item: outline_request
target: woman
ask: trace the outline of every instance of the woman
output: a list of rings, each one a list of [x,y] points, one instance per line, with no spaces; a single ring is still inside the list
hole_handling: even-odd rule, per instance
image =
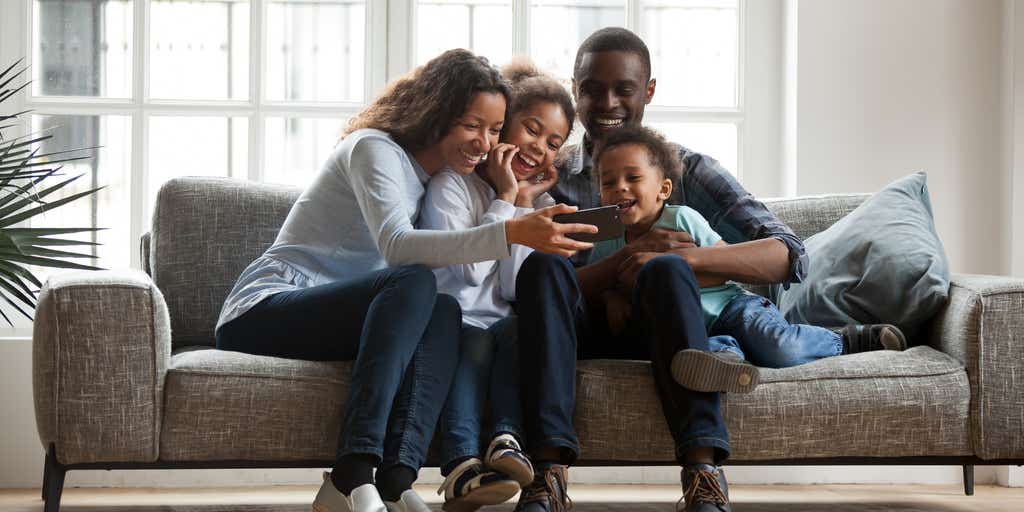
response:
[[[352,120],[344,137],[312,184],[293,206],[272,247],[245,269],[225,302],[217,328],[217,348],[263,355],[314,360],[355,360],[334,469],[325,479],[312,507],[318,512],[428,511],[426,505],[410,489],[424,458],[454,373],[461,321],[458,303],[447,295],[438,295],[431,267],[507,258],[510,244],[526,245],[540,251],[567,256],[591,246],[565,237],[568,232],[594,232],[593,226],[554,224],[551,216],[576,210],[563,204],[518,217],[462,231],[414,230],[427,178],[443,169],[472,170],[497,141],[509,95],[508,85],[486,60],[464,50],[450,50],[390,86],[377,100]]]

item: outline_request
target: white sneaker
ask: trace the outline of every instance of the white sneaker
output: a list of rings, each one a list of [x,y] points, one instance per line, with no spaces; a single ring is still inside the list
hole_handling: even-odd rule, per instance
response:
[[[534,480],[534,469],[528,457],[522,450],[514,436],[506,433],[495,437],[491,442],[486,452],[484,460],[486,466],[500,473],[506,474],[519,483],[522,488],[527,486]]]
[[[458,465],[446,478],[437,492],[444,495],[445,502],[442,508],[445,512],[473,512],[483,506],[499,504],[509,500],[520,491],[520,485],[508,476],[498,472],[485,470],[480,459],[471,458]]]
[[[387,512],[385,505],[381,499],[376,488],[372,483],[362,485],[353,489],[350,495],[346,496],[336,489],[330,478],[330,473],[325,472],[323,483],[312,505],[313,512]]]
[[[403,492],[400,496],[399,502],[384,502],[388,512],[431,512],[430,508],[416,492],[410,489]]]

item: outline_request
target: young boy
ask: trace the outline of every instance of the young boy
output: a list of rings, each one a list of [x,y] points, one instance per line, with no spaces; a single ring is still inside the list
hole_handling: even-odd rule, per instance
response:
[[[746,360],[756,366],[778,368],[792,366],[831,356],[879,349],[902,350],[907,346],[902,333],[893,325],[849,326],[838,332],[815,326],[790,324],[769,300],[745,291],[733,282],[700,287],[702,317],[690,321],[703,322],[708,334],[709,351],[690,349],[680,351],[672,361],[672,375],[681,386],[698,391],[749,392],[758,384],[758,372]],[[596,244],[590,256],[589,264],[614,253],[630,241],[656,228],[688,232],[700,248],[726,244],[699,213],[687,206],[665,205],[681,167],[677,150],[655,131],[640,127],[623,127],[608,135],[594,158],[602,205],[618,205],[625,229],[625,236]],[[584,290],[586,296],[599,297],[607,313],[608,327],[613,335],[630,334],[638,327],[631,318],[632,302],[626,292],[631,276],[623,276],[618,287],[604,290]]]

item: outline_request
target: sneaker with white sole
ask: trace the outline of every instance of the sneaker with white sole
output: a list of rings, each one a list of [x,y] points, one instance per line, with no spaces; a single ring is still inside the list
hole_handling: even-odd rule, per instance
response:
[[[431,512],[431,510],[422,498],[414,491],[410,489],[403,492],[400,496],[398,502],[392,502],[386,501],[384,502],[388,512]]]
[[[528,457],[522,450],[517,440],[513,435],[505,433],[497,436],[492,440],[486,452],[484,460],[486,467],[509,476],[518,482],[521,487],[525,487],[533,481],[534,475],[534,469]]]
[[[347,496],[336,489],[330,478],[330,473],[325,471],[323,483],[312,505],[313,512],[388,512],[375,486],[371,483],[358,486]]]
[[[676,353],[671,364],[671,372],[676,382],[688,389],[701,392],[751,393],[759,383],[760,377],[758,368],[752,365],[733,352],[725,350],[713,352],[694,349],[685,349]]]
[[[458,465],[445,479],[437,491],[439,495],[444,495],[445,502],[442,508],[445,512],[473,512],[483,506],[496,505],[507,501],[516,495],[520,490],[520,485],[507,475],[493,471],[486,470],[479,458],[471,458]]]

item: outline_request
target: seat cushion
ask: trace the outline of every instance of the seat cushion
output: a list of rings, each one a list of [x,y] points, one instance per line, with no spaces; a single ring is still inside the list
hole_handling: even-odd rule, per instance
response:
[[[734,459],[757,460],[851,456],[874,457],[969,455],[968,419],[969,391],[967,377],[959,362],[929,347],[916,347],[905,352],[876,352],[837,357],[787,369],[763,369],[763,384],[749,395],[727,395],[722,404],[732,441]],[[161,460],[333,460],[352,363],[327,363],[290,360],[205,349],[177,352],[168,371],[164,427],[161,438]],[[673,444],[656,395],[648,361],[593,360],[580,362],[577,371],[577,405],[575,419],[584,462],[648,463],[673,461]]]

